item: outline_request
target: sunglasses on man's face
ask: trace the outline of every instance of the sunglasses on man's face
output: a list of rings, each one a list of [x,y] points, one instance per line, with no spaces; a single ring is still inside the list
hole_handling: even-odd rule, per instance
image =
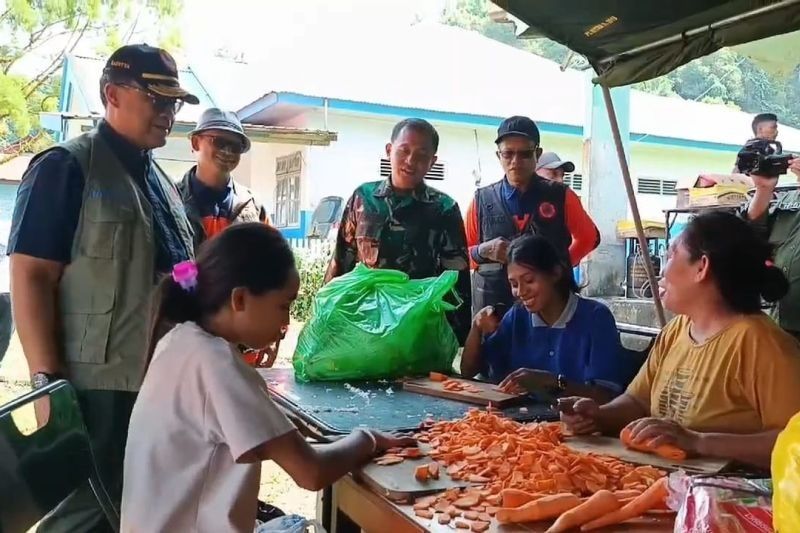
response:
[[[506,161],[511,161],[516,157],[522,159],[528,160],[533,158],[536,152],[533,148],[530,150],[523,150],[519,151],[509,150],[498,151],[497,154],[500,158]]]
[[[132,85],[121,85],[121,86],[135,91],[146,97],[157,112],[162,112],[171,111],[176,115],[184,105],[184,101],[180,99],[161,96],[136,86]]]
[[[245,150],[244,144],[240,141],[213,135],[199,135],[210,140],[215,149],[222,151],[226,151],[235,154],[242,154]]]

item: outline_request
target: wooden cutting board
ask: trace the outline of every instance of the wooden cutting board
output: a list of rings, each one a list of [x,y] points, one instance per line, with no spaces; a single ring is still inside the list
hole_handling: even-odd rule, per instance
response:
[[[503,408],[524,398],[525,395],[514,395],[501,392],[496,389],[497,385],[488,383],[455,378],[449,379],[471,385],[480,390],[480,392],[456,391],[445,390],[442,382],[435,382],[428,378],[421,378],[404,381],[403,386],[404,390],[417,393],[480,405],[487,405],[491,403],[494,407]]]
[[[650,465],[669,470],[676,470],[681,469],[691,473],[718,473],[730,463],[722,459],[700,458],[693,458],[682,461],[676,461],[665,459],[653,454],[647,454],[626,448],[618,438],[599,436],[580,436],[565,438],[565,444],[571,448],[586,453],[591,452],[616,457],[626,462],[634,464]]]
[[[375,491],[388,499],[399,502],[409,502],[421,495],[440,492],[453,487],[464,487],[472,485],[465,481],[456,481],[446,474],[444,466],[440,465],[440,475],[438,480],[430,480],[423,482],[418,481],[414,476],[415,467],[435,461],[431,457],[424,456],[416,459],[405,459],[402,463],[388,466],[381,466],[373,462],[363,467],[357,476]],[[424,445],[420,447],[425,451],[430,448]]]

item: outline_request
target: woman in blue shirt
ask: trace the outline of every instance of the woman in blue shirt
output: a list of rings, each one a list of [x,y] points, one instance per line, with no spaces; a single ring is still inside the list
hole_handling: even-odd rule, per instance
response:
[[[620,357],[621,347],[614,317],[608,308],[599,302],[580,297],[571,269],[559,256],[553,245],[543,237],[531,235],[516,239],[511,245],[508,254],[508,278],[517,303],[501,319],[492,307],[483,308],[475,317],[462,355],[461,372],[465,377],[472,377],[479,373],[485,373],[504,390],[520,392],[524,390],[552,395],[575,395],[594,398],[602,401],[609,400],[624,390],[630,370]]]

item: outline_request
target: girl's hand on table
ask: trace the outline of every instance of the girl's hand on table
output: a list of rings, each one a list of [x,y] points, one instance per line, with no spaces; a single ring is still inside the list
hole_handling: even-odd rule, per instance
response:
[[[687,429],[674,420],[650,417],[632,421],[628,426],[633,442],[640,443],[652,441],[650,445],[654,447],[666,444],[674,445],[690,454],[699,454],[698,449],[702,434]]]
[[[518,394],[528,392],[535,392],[541,390],[546,390],[555,388],[558,384],[557,377],[546,371],[524,368],[520,368],[510,374],[499,384],[498,388],[503,392],[511,394]]]
[[[417,446],[417,442],[416,439],[410,436],[392,433],[388,433],[375,430],[368,430],[371,435],[375,438],[376,446],[376,451],[380,453],[392,448]]]
[[[558,398],[557,407],[560,413],[560,419],[568,431],[575,435],[584,435],[596,433],[598,430],[596,419],[600,411],[600,407],[597,401],[588,398],[572,397]]]

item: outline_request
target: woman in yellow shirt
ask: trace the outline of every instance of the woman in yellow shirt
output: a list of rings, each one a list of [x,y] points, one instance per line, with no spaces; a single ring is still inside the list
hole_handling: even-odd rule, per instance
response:
[[[712,212],[694,218],[671,247],[659,287],[664,307],[679,315],[662,330],[645,363],[624,394],[603,406],[588,398],[567,398],[560,401],[561,417],[569,429],[578,434],[600,431],[614,435],[629,424],[635,440],[641,442],[655,438],[657,444],[672,443],[694,455],[723,458],[769,469],[771,451],[778,433],[800,408],[800,345],[760,311],[761,298],[774,303],[787,293],[788,283],[781,271],[769,263],[771,248],[748,223],[729,213]]]

